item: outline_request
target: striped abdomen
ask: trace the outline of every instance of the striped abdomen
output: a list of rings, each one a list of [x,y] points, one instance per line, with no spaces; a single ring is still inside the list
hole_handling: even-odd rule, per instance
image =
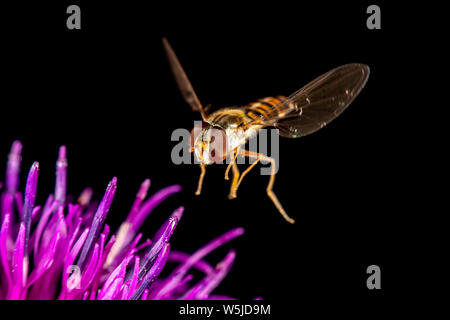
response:
[[[289,100],[284,96],[278,96],[274,97],[268,97],[261,99],[246,106],[244,108],[246,116],[253,120],[260,121],[263,123],[267,123],[280,118],[295,109],[295,105],[289,102]]]

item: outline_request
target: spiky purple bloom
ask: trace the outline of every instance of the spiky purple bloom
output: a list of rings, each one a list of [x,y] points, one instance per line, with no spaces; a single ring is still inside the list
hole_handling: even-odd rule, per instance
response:
[[[235,258],[235,253],[232,249],[217,266],[213,267],[202,259],[217,247],[243,234],[243,228],[236,228],[215,239],[191,255],[171,250],[169,241],[183,213],[183,207],[176,209],[151,240],[144,240],[139,230],[145,220],[154,208],[172,194],[180,191],[180,186],[174,185],[161,190],[146,200],[151,180],[144,180],[128,215],[115,234],[110,235],[110,228],[105,222],[117,189],[117,178],[112,178],[99,205],[91,201],[92,189],[85,189],[76,202],[69,202],[67,196],[67,170],[66,147],[60,148],[56,169],[56,184],[54,194],[49,196],[43,207],[35,205],[39,171],[39,164],[35,161],[29,172],[23,197],[18,189],[20,170],[22,144],[17,141],[13,143],[8,160],[5,184],[0,183],[2,190],[0,202],[1,223],[0,236],[0,299],[99,299],[103,300],[122,299],[231,299],[224,296],[212,295],[212,291],[218,286],[230,269]],[[178,266],[165,278],[158,277],[168,261],[177,262]],[[197,269],[204,274],[202,279],[194,283],[191,269]]]

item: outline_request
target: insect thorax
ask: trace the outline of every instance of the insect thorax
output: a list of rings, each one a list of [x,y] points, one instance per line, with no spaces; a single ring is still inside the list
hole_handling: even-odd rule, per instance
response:
[[[231,127],[235,128],[243,126],[247,122],[247,118],[245,114],[241,108],[223,108],[213,113],[208,117],[207,122],[213,125],[218,126],[225,130]]]
[[[227,145],[229,151],[233,150],[240,145],[245,143],[249,136],[251,132],[243,129],[246,124],[251,120],[246,115],[243,109],[238,107],[236,108],[227,108],[221,109],[213,113],[208,117],[207,122],[214,126],[217,126],[221,128],[225,131],[227,138]]]

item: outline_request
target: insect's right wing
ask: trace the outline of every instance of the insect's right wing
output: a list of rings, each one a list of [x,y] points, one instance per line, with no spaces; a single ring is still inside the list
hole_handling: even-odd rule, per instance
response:
[[[318,130],[330,122],[343,112],[359,93],[364,86],[368,78],[370,70],[367,65],[354,63],[338,67],[320,76],[292,95],[288,99],[284,104],[286,108],[287,103],[295,106],[294,110],[284,117],[275,121],[271,124],[279,129],[280,135],[284,137],[297,138],[310,134]]]
[[[168,58],[171,69],[173,73],[178,86],[182,95],[185,100],[191,107],[195,111],[199,111],[201,114],[204,120],[207,118],[206,113],[203,108],[189,80],[172,48],[166,38],[162,38],[163,45]]]

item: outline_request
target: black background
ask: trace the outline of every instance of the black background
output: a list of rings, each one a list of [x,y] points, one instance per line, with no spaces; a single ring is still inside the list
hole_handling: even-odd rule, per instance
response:
[[[406,58],[399,55],[406,37],[394,19],[400,11],[381,2],[382,30],[368,30],[366,24],[368,3],[346,4],[277,2],[273,4],[220,2],[205,4],[151,4],[74,1],[81,6],[82,30],[67,30],[65,9],[71,2],[11,6],[3,10],[2,103],[0,133],[1,166],[5,166],[10,144],[18,138],[24,144],[22,186],[32,162],[38,160],[41,164],[38,199],[41,204],[53,188],[54,170],[58,147],[63,144],[68,147],[69,167],[69,193],[78,194],[86,185],[94,188],[96,198],[100,198],[112,176],[118,176],[118,191],[107,221],[114,229],[124,219],[140,183],[147,177],[152,179],[152,192],[171,184],[180,184],[184,189],[155,210],[143,227],[149,237],[176,207],[183,205],[187,210],[171,242],[176,250],[192,252],[213,238],[237,226],[246,228],[245,235],[206,258],[213,264],[218,262],[231,247],[237,250],[237,258],[230,274],[215,292],[243,299],[261,296],[268,301],[342,301],[377,305],[383,299],[401,294],[406,276],[401,262],[410,245],[406,232],[408,220],[399,191],[405,184],[402,159],[404,130],[397,123],[405,107],[390,97],[399,87],[398,76]],[[173,165],[170,156],[174,143],[170,139],[172,131],[178,128],[190,129],[199,117],[183,101],[172,78],[161,44],[163,35],[169,39],[204,105],[211,103],[215,107],[248,103],[262,97],[280,94],[288,95],[326,71],[345,63],[360,62],[370,65],[371,74],[366,87],[345,113],[322,130],[303,139],[280,139],[280,167],[274,189],[285,209],[296,221],[295,226],[285,222],[264,192],[268,177],[259,175],[256,168],[244,181],[235,200],[227,200],[229,182],[223,180],[224,166],[208,167],[202,196],[194,196],[200,170],[196,165]],[[368,291],[366,268],[372,264],[379,265],[382,271],[382,291]]]

